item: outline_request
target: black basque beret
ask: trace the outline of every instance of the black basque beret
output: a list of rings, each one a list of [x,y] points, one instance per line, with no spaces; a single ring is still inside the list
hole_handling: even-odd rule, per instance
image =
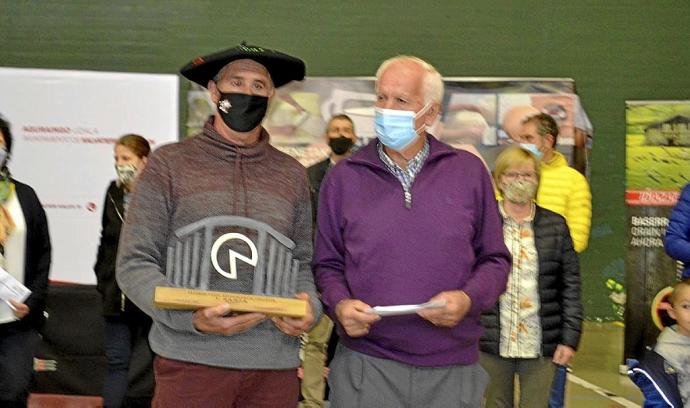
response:
[[[179,71],[186,78],[206,88],[209,81],[213,79],[223,67],[233,61],[241,59],[251,59],[261,64],[267,69],[276,88],[286,84],[291,81],[304,79],[305,73],[305,64],[301,59],[273,50],[257,46],[244,44],[205,56],[196,57]]]

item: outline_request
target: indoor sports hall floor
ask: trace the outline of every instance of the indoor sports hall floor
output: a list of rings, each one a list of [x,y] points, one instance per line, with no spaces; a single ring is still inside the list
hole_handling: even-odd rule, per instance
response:
[[[583,335],[579,351],[575,357],[566,391],[566,408],[596,408],[641,407],[643,403],[642,395],[637,387],[631,382],[627,376],[619,374],[619,367],[621,363],[623,348],[623,326],[615,323],[601,323],[585,322]]]

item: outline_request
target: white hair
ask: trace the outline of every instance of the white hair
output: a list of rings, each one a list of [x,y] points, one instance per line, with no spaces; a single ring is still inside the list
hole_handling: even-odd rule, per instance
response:
[[[424,103],[441,103],[442,101],[444,90],[444,86],[441,74],[429,63],[417,57],[406,55],[400,55],[395,57],[388,59],[381,64],[376,73],[376,88],[378,91],[378,85],[381,75],[393,64],[401,62],[412,62],[417,64],[424,70],[423,89]]]

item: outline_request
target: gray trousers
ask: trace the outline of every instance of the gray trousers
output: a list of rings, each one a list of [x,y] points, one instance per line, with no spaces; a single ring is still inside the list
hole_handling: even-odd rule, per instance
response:
[[[519,408],[548,408],[548,401],[556,367],[551,358],[535,358],[531,359],[511,358],[506,358],[482,352],[480,356],[480,363],[490,376],[490,381],[486,391],[486,408],[510,408],[514,407],[515,385],[515,375],[519,377]]]
[[[330,366],[331,370],[328,381],[331,390],[329,399],[331,408],[436,408],[479,408],[489,377],[479,364],[438,367],[417,367],[390,360],[377,358],[359,353],[340,345]]]

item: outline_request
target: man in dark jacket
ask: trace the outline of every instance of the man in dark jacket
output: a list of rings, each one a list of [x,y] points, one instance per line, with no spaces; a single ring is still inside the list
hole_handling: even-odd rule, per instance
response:
[[[354,127],[354,123],[350,117],[344,114],[338,114],[331,118],[325,131],[325,135],[331,152],[329,157],[309,167],[307,171],[309,178],[314,222],[316,222],[316,212],[318,208],[320,186],[328,170],[340,161],[350,156],[357,139]]]

